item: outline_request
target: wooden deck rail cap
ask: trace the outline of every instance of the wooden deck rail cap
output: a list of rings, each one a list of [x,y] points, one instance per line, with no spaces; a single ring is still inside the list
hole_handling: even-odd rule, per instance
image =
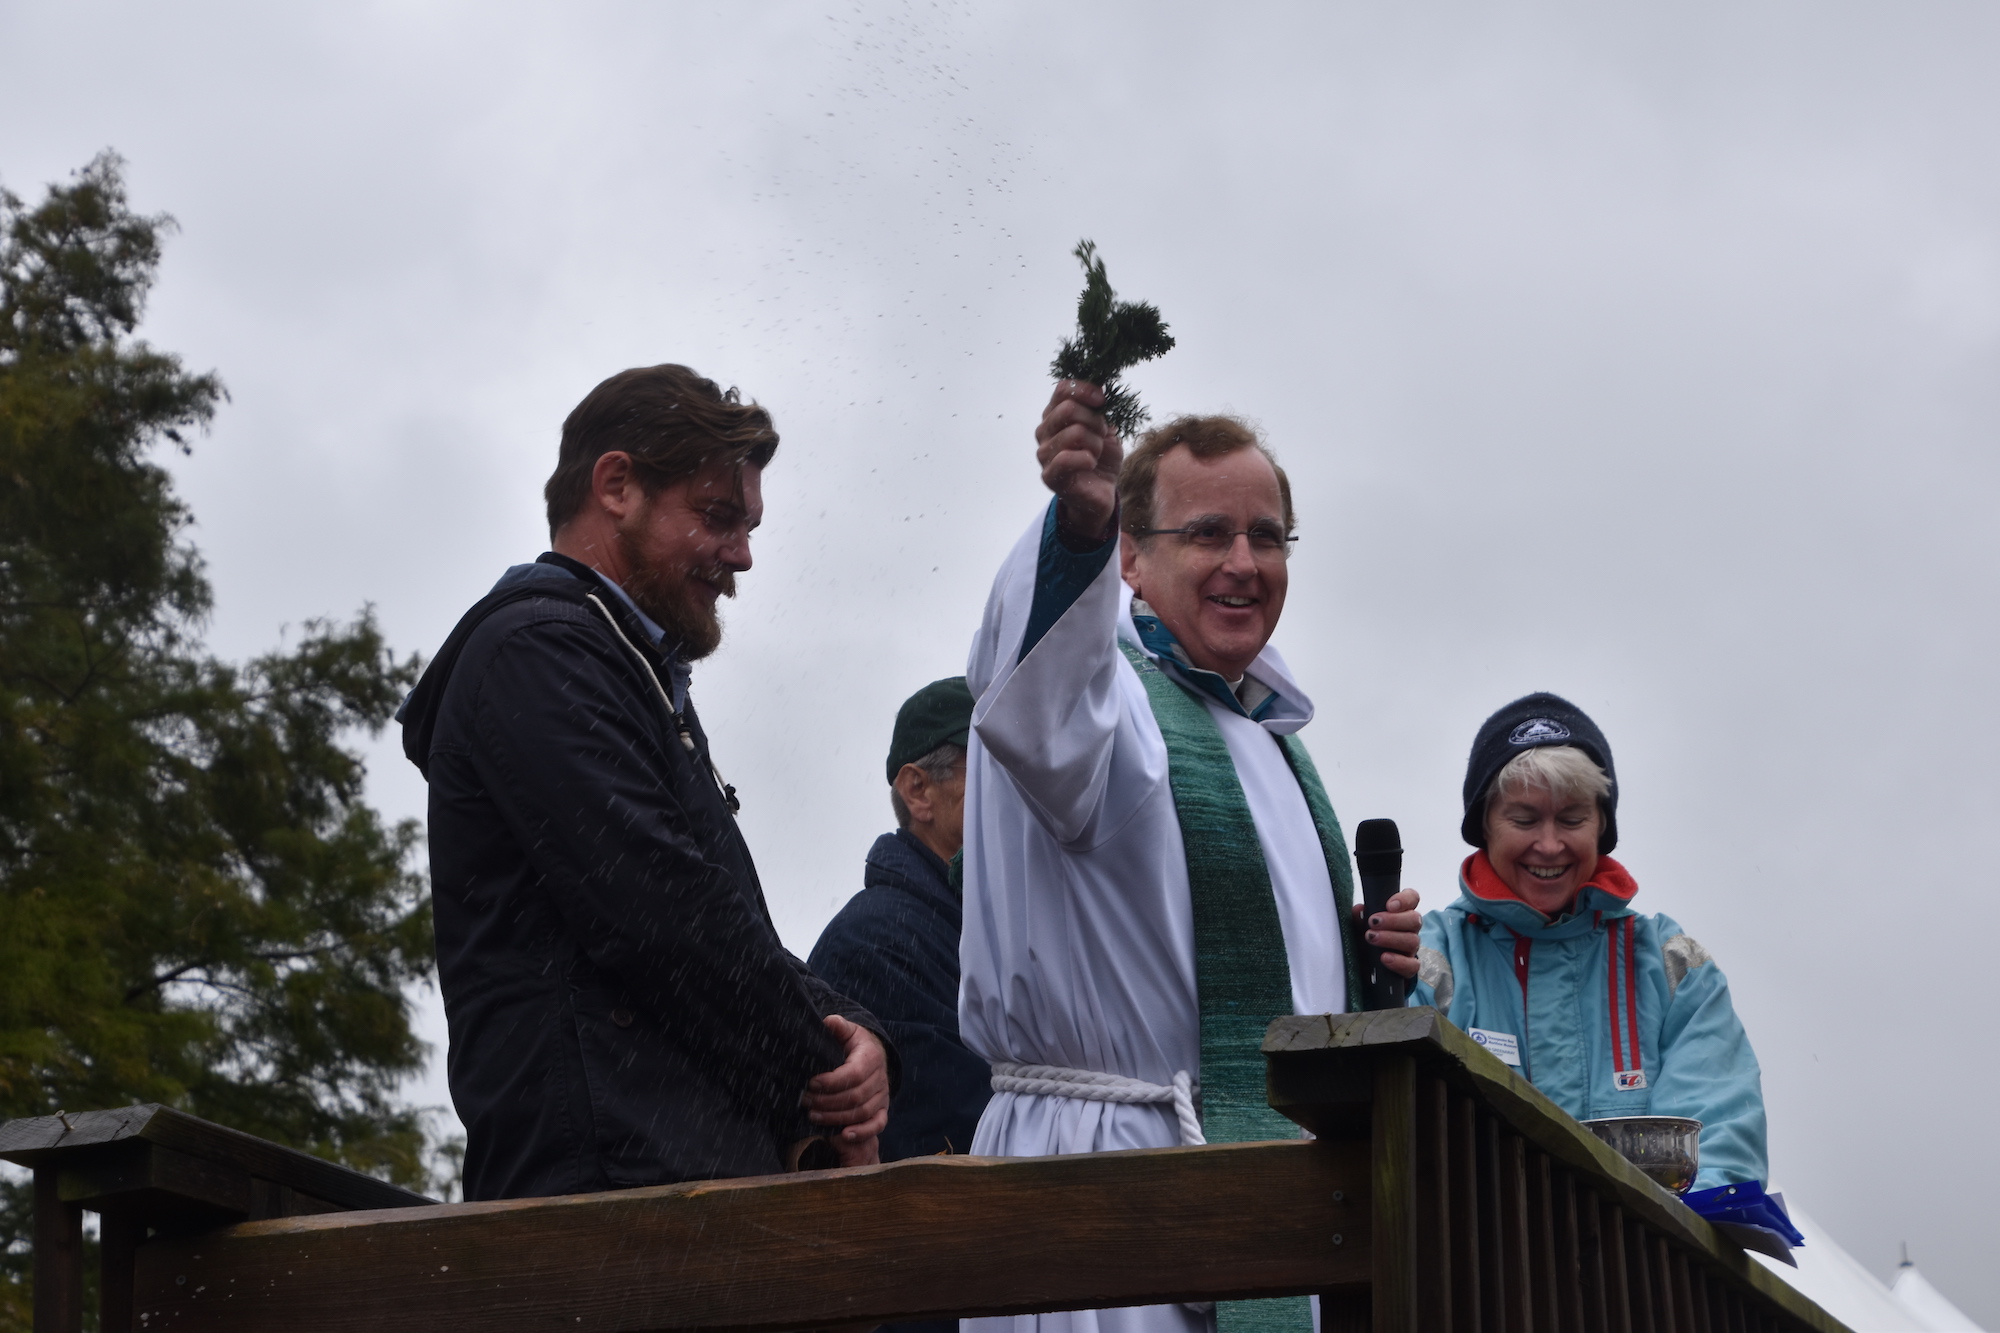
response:
[[[654,1330],[787,1330],[978,1314],[1000,1314],[1367,1287],[1371,1269],[1367,1145],[1279,1142],[1012,1159],[928,1156],[875,1167],[662,1186],[590,1195],[457,1204],[387,1213],[342,1213],[251,1223],[140,1247],[135,1284],[137,1314],[148,1333],[347,1333],[426,1333],[443,1327],[517,1333],[560,1327],[596,1333]]]

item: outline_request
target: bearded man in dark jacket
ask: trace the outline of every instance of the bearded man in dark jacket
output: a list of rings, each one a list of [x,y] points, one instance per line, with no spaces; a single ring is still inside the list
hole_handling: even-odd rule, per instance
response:
[[[430,781],[429,839],[440,980],[451,1034],[448,1069],[454,1104],[467,1129],[465,1198],[542,1196],[876,1161],[891,1092],[891,1050],[877,1020],[817,978],[778,941],[748,848],[735,824],[736,793],[721,780],[688,691],[690,666],[720,644],[716,602],[750,566],[749,535],[762,519],[761,476],[779,441],[767,412],[679,365],[628,370],[598,385],[565,421],[557,468],[545,489],[554,550],[509,571],[455,629],[404,707],[405,750]]]

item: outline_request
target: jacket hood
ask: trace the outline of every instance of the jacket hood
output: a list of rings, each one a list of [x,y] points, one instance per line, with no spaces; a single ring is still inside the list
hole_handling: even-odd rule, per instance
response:
[[[1448,909],[1492,920],[1522,935],[1553,939],[1587,933],[1603,921],[1634,914],[1630,905],[1638,890],[1637,882],[1619,862],[1608,856],[1600,857],[1594,876],[1580,888],[1570,913],[1553,921],[1521,899],[1494,869],[1484,849],[1467,857],[1461,867],[1461,895]]]
[[[506,605],[532,598],[554,598],[581,605],[594,594],[613,587],[587,565],[554,552],[546,552],[533,564],[511,568],[487,595],[465,613],[397,711],[394,719],[402,725],[404,753],[428,781],[430,752],[443,697],[453,671],[469,640],[487,618]],[[627,638],[639,630],[622,595],[599,599],[606,611],[631,625]],[[684,678],[676,677],[676,690],[684,688]]]

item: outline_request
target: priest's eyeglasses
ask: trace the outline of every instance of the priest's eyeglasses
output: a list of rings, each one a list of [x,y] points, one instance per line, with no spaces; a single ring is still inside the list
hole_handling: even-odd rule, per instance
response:
[[[1223,551],[1230,548],[1238,536],[1248,537],[1254,557],[1288,559],[1298,538],[1294,535],[1287,535],[1274,524],[1261,523],[1242,530],[1231,529],[1225,521],[1202,519],[1177,528],[1139,528],[1130,530],[1136,538],[1178,534],[1185,544],[1209,551]]]

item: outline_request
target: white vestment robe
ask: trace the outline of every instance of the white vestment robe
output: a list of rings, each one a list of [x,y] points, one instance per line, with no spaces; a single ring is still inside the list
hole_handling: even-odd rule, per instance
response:
[[[1105,1072],[1167,1085],[1178,1070],[1199,1078],[1200,1031],[1190,887],[1164,743],[1142,683],[1118,646],[1120,637],[1144,651],[1131,617],[1131,597],[1114,556],[1022,659],[1045,522],[1037,520],[1000,570],[970,655],[967,678],[977,700],[967,759],[960,1027],[965,1045],[985,1059]],[[1313,707],[1275,650],[1267,647],[1247,672],[1278,695],[1260,722],[1206,698],[1231,755],[1265,856],[1286,947],[1296,1013],[1344,1012],[1348,990],[1332,883],[1305,797],[1276,739],[1309,723]],[[1001,1092],[987,1105],[971,1148],[975,1155],[1023,1156],[1176,1146],[1180,1140],[1173,1108]],[[1179,1304],[966,1321],[966,1333],[1200,1333],[1214,1321]]]

